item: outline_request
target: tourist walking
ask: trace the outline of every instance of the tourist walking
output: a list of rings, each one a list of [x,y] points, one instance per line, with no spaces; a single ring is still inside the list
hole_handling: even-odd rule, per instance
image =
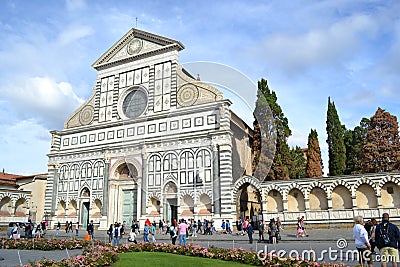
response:
[[[182,245],[186,246],[187,244],[186,234],[188,226],[185,222],[184,219],[181,219],[179,225],[178,224],[179,232],[179,244]]]
[[[76,222],[75,227],[75,236],[78,236],[79,234],[79,222]]]
[[[143,241],[145,242],[149,242],[148,236],[149,236],[150,229],[149,224],[147,224],[145,223],[143,234]]]
[[[111,243],[113,239],[113,224],[110,224],[108,231],[107,229],[107,234],[109,238],[109,241],[107,242]]]
[[[87,227],[88,236],[89,235],[90,235],[92,240],[94,239],[94,227],[93,220],[91,220]]]
[[[253,228],[251,223],[251,219],[248,220],[250,221],[248,221],[246,226],[246,230],[248,234],[249,240],[249,244],[252,244],[253,242]]]
[[[376,226],[375,233],[375,240],[377,248],[380,250],[381,262],[382,266],[385,267],[387,266],[387,262],[392,262],[392,267],[397,267],[397,262],[399,262],[399,254],[398,250],[400,246],[400,234],[399,230],[397,226],[389,222],[389,213],[383,213],[382,218],[382,222]]]
[[[61,224],[58,220],[58,222],[56,228],[56,235],[58,236],[60,234]]]
[[[264,232],[265,228],[264,223],[263,221],[259,221],[258,227],[259,235],[258,241],[260,242],[261,241],[265,241],[264,238]]]
[[[363,218],[360,216],[356,216],[354,219],[355,224],[353,228],[353,236],[355,240],[355,244],[358,251],[359,262],[361,266],[368,266],[373,267],[373,265],[370,248],[371,248],[369,241],[367,230],[365,229],[364,224]]]
[[[170,227],[169,226],[169,231],[172,243],[174,245],[176,244],[176,240],[178,235],[177,234],[177,223],[175,219],[174,220]]]
[[[116,246],[120,245],[119,244],[120,239],[122,231],[122,227],[120,223],[116,222],[115,221],[113,233],[114,233],[113,245]]]

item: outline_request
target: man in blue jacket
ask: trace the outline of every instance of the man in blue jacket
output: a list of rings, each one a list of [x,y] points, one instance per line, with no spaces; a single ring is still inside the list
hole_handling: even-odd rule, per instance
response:
[[[375,230],[375,239],[376,245],[380,251],[381,262],[383,267],[387,267],[387,262],[392,262],[392,267],[397,267],[397,262],[399,262],[399,253],[398,251],[400,243],[400,232],[397,226],[389,222],[389,213],[383,213],[382,218],[382,223],[378,224]]]

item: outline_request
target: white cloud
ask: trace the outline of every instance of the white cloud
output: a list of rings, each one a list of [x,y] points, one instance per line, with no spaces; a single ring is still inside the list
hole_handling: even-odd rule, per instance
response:
[[[9,173],[14,173],[24,175],[29,175],[42,173],[46,173],[47,159],[46,155],[49,151],[51,138],[49,131],[39,124],[33,119],[21,120],[13,124],[4,124],[0,125],[2,130],[0,133],[0,145],[2,152],[0,155],[0,168]]]
[[[375,23],[369,16],[363,15],[357,15],[334,23],[326,28],[320,28],[310,29],[307,33],[301,34],[278,33],[266,37],[262,43],[251,52],[276,64],[290,72],[296,72],[313,67],[324,65],[338,64],[341,60],[351,58],[355,55],[352,53],[359,48],[362,39],[359,35],[365,34],[369,36],[374,36],[377,29]]]
[[[32,78],[23,79],[2,89],[10,104],[21,118],[31,118],[36,117],[40,123],[50,128],[55,127],[60,128],[65,120],[84,100],[78,97],[74,92],[70,84],[66,82],[56,82],[50,78],[46,77],[36,77]]]
[[[78,25],[73,25],[75,26],[71,26],[59,34],[58,41],[60,45],[66,45],[71,44],[75,42],[80,39],[84,38],[93,34],[93,30],[90,26]]]
[[[86,1],[84,0],[66,0],[66,6],[69,11],[74,11],[86,8]]]

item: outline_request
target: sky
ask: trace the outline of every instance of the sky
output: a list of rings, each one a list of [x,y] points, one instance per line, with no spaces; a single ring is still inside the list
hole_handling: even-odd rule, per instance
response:
[[[312,128],[317,130],[325,168],[327,174],[326,116],[328,97],[335,103],[341,122],[349,129],[354,129],[363,117],[372,117],[379,106],[395,116],[400,116],[399,93],[400,75],[400,1],[385,0],[355,1],[351,0],[301,1],[278,0],[260,1],[94,1],[77,0],[57,1],[38,0],[34,1],[2,0],[0,4],[0,143],[0,170],[4,168],[7,173],[32,175],[47,172],[47,154],[50,150],[51,130],[62,130],[65,119],[91,95],[96,79],[96,72],[91,66],[96,60],[133,27],[181,41],[185,47],[178,57],[181,63],[204,61],[226,65],[240,72],[251,80],[254,85],[262,78],[267,79],[271,90],[276,92],[279,104],[288,120],[293,135],[288,139],[291,146],[307,147],[307,136]]]

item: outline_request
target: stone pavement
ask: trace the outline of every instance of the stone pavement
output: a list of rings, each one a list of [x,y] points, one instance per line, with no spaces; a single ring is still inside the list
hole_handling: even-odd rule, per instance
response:
[[[286,230],[281,231],[282,238],[281,242],[299,241],[303,240],[308,242],[311,241],[317,242],[334,241],[338,240],[339,238],[343,238],[347,240],[352,240],[352,228],[334,228],[332,229],[313,229],[307,230],[308,237],[296,237],[296,231],[292,229]],[[206,235],[198,234],[197,237],[190,237],[189,240],[206,241],[244,241],[248,240],[248,236],[237,235],[236,233],[230,234],[215,233],[212,235]],[[65,234],[65,231],[61,231],[60,235],[56,236],[55,230],[49,230],[46,235],[47,238],[75,238],[74,233]],[[99,239],[102,241],[108,241],[108,237],[105,231],[94,231],[95,239]],[[157,241],[162,241],[169,242],[171,236],[164,234],[156,234]],[[86,234],[86,231],[80,230],[78,238],[83,239]],[[253,235],[253,239],[258,240],[258,231],[256,230]],[[142,241],[144,235],[139,234],[137,238],[138,241]],[[267,238],[268,234],[265,234],[265,238]],[[128,234],[123,237],[127,238]],[[126,232],[129,233],[129,230]]]
[[[346,239],[350,246],[353,246],[352,228],[337,228],[333,229],[311,229],[308,231],[309,237],[297,238],[295,234],[295,230],[285,230],[281,232],[282,238],[279,246],[290,247],[308,247],[312,245],[314,247],[322,247],[330,244],[335,247],[337,240],[341,238]],[[203,246],[211,246],[231,248],[243,247],[243,249],[256,251],[265,244],[257,243],[258,237],[258,232],[253,233],[254,244],[248,244],[248,235],[225,234],[217,233],[210,235],[198,235],[198,237],[189,237],[188,242]],[[71,257],[80,254],[81,250],[65,251],[67,250],[57,251],[23,251],[13,250],[6,250],[0,249],[0,257],[5,259],[0,261],[0,267],[9,267],[18,266],[20,261],[24,264],[44,258],[59,260],[63,258]],[[59,239],[66,238],[76,238],[73,233],[66,234],[65,231],[61,231],[60,235],[56,236],[56,230],[49,230],[44,238],[55,238]],[[108,243],[108,237],[105,231],[95,231],[95,238]],[[164,242],[169,243],[171,242],[169,234],[156,234],[157,242]],[[80,231],[78,238],[83,239],[87,231]],[[144,239],[141,233],[137,239],[139,243]],[[127,238],[121,239],[120,244],[128,243]],[[0,232],[0,237],[5,237],[5,232]]]

